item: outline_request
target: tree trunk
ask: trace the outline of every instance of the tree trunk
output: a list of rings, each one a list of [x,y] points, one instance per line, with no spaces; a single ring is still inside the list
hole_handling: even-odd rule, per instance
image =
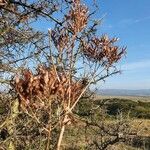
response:
[[[17,98],[13,103],[13,104],[11,108],[11,114],[9,115],[11,115],[9,119],[9,120],[6,121],[8,132],[10,136],[13,135],[14,132],[15,120],[18,115],[19,111],[18,106],[19,108],[19,102]],[[15,150],[15,145],[13,139],[10,139],[8,150]]]
[[[57,150],[60,150],[61,145],[64,133],[66,124],[66,121],[68,117],[68,115],[65,115],[64,119],[63,119],[60,133],[57,145]]]

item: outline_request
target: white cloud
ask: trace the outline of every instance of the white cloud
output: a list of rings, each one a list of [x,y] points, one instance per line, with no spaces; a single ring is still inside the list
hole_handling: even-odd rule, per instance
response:
[[[124,24],[122,25],[127,24],[131,24],[135,21],[132,19],[124,19],[120,21],[119,24],[119,25]]]
[[[106,25],[104,25],[103,28],[110,29],[114,27],[110,24]]]
[[[142,60],[144,61],[139,61],[125,64],[121,66],[122,71],[123,70],[128,70],[126,71],[131,70],[135,70],[149,68],[150,70],[150,60]]]
[[[133,25],[131,24],[139,23],[145,21],[150,20],[150,16],[145,17],[136,19],[129,18],[121,20],[119,23],[119,25]]]
[[[150,20],[150,16],[146,17],[134,20],[134,23],[138,23],[143,21]]]

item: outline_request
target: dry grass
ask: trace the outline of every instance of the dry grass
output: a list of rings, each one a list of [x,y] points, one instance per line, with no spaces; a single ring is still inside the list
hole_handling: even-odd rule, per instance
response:
[[[146,119],[136,119],[134,120],[133,121],[133,126],[135,129],[135,130],[139,129],[138,134],[140,136],[150,137],[150,120]]]
[[[85,128],[85,124],[83,123],[77,123],[76,127],[74,126],[73,125],[68,128],[63,141],[63,147],[65,150],[74,149],[85,149],[86,141],[84,130]],[[142,119],[134,119],[133,121],[132,119],[131,125],[130,123],[132,129],[135,130],[135,131],[139,137],[150,137],[150,120]],[[141,148],[133,147],[124,143],[120,142],[113,145],[109,146],[108,150],[144,150]],[[88,139],[94,140],[94,131],[93,133],[89,132],[87,135],[91,137]],[[108,119],[107,124],[111,124],[114,123],[115,120],[109,120]]]
[[[96,95],[95,97],[96,101],[98,98],[98,100],[107,99],[111,99],[115,98],[125,100],[129,100],[138,101],[142,101],[146,102],[150,101],[150,96],[108,96],[100,95]]]
[[[124,143],[121,143],[114,145],[110,147],[109,146],[109,150],[143,150],[140,148],[135,148],[124,144]]]

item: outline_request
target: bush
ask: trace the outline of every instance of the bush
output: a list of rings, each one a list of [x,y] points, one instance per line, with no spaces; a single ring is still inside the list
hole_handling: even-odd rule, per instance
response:
[[[124,115],[130,114],[130,117],[132,117],[146,119],[150,119],[150,102],[144,102],[138,101],[138,102],[130,100],[114,98],[112,99],[107,99],[106,110],[108,114],[108,115],[113,116],[119,115],[117,114],[121,112],[122,112],[123,116]],[[100,104],[100,100],[101,101],[100,99],[98,103],[97,101],[96,104]]]

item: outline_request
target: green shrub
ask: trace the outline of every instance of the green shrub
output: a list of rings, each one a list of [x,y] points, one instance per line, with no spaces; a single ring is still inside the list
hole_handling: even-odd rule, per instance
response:
[[[108,115],[113,116],[119,115],[117,114],[121,112],[124,115],[130,114],[130,117],[132,117],[146,119],[150,119],[150,102],[144,102],[138,101],[138,102],[130,100],[114,98],[112,99],[107,99],[106,110],[108,114]],[[95,103],[100,104],[101,99],[100,101]]]

